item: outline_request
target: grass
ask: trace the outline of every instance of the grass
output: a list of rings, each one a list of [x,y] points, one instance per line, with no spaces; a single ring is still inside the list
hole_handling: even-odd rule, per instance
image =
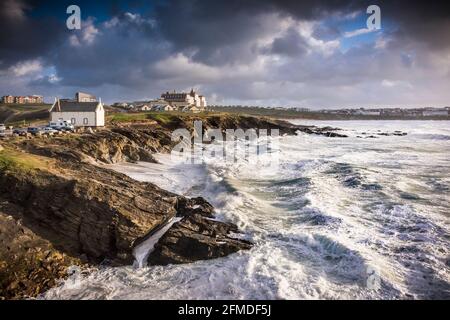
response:
[[[182,112],[178,111],[166,111],[162,112],[152,111],[147,112],[133,113],[116,113],[108,115],[107,118],[110,122],[133,122],[153,120],[161,124],[167,124],[179,118],[188,118],[190,117],[203,118],[214,115],[219,115],[224,113],[211,112],[191,113]]]
[[[51,104],[0,104],[0,107],[3,106],[8,108],[14,111],[21,112],[36,111],[49,110],[51,106]]]
[[[111,122],[128,122],[143,121],[147,120],[146,114],[144,113],[115,113],[107,116],[107,120]]]
[[[45,169],[49,167],[51,160],[43,157],[34,155],[27,153],[22,152],[12,149],[8,147],[4,147],[4,149],[0,151],[0,172],[7,171],[15,171],[13,172],[21,171],[25,171],[29,172],[38,169]]]

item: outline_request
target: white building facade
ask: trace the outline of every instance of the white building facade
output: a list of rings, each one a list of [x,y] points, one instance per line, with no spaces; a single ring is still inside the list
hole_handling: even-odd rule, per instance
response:
[[[52,122],[67,121],[71,123],[76,127],[100,127],[105,126],[105,111],[102,102],[88,102],[66,101],[61,101],[57,99],[50,110],[50,121]]]
[[[206,98],[198,93],[192,89],[189,93],[181,92],[182,93],[172,92],[166,92],[161,95],[162,100],[174,107],[181,110],[187,107],[195,107],[204,110],[207,106]]]

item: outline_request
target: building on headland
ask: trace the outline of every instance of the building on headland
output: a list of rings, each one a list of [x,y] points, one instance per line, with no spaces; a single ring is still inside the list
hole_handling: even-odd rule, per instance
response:
[[[100,127],[105,126],[105,112],[104,107],[101,101],[90,101],[88,102],[64,99],[56,99],[50,110],[50,121],[52,122],[67,121],[71,123],[76,127]]]
[[[97,98],[94,96],[90,94],[81,92],[77,92],[75,96],[75,100],[78,102],[97,102]]]
[[[176,109],[170,105],[168,104],[158,104],[160,105],[155,105],[152,107],[152,111],[175,111]]]
[[[190,107],[194,113],[195,112],[206,110],[207,105],[206,99],[203,95],[199,95],[193,88],[189,93],[181,92],[175,92],[177,91],[163,93],[161,96],[161,99],[174,108],[181,111],[188,110]]]
[[[2,99],[2,103],[6,104],[10,104],[14,103],[14,98],[16,97],[9,95],[5,95],[7,96],[3,96]]]
[[[45,101],[43,101],[43,96],[38,95],[22,96],[17,96],[7,95],[2,97],[2,103],[7,104],[41,104]]]

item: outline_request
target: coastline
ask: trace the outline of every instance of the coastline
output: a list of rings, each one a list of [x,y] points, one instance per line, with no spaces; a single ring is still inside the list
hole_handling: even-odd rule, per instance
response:
[[[27,139],[15,138],[2,144],[5,149],[0,176],[2,201],[0,226],[13,225],[6,228],[1,240],[4,249],[0,251],[2,266],[1,298],[14,299],[37,296],[55,285],[58,280],[67,276],[67,270],[71,265],[88,266],[102,264],[117,265],[131,265],[134,259],[133,249],[166,221],[176,216],[184,218],[172,226],[156,245],[149,259],[149,264],[185,263],[224,256],[240,250],[248,250],[252,245],[249,241],[234,238],[229,235],[240,232],[234,224],[212,220],[214,209],[203,197],[190,199],[164,190],[153,184],[140,182],[98,165],[110,163],[143,161],[154,162],[153,153],[158,152],[168,152],[173,145],[169,133],[178,126],[191,129],[195,115],[183,118],[176,116],[167,121],[153,121],[134,123],[111,123],[107,129],[92,133],[84,133],[71,136]],[[298,130],[306,133],[330,136],[339,136],[333,128],[322,128],[299,126],[277,120],[252,117],[222,116],[218,117],[200,117],[206,128],[277,128],[284,134],[294,134]],[[40,271],[44,266],[48,272]],[[186,251],[186,247],[195,249]]]

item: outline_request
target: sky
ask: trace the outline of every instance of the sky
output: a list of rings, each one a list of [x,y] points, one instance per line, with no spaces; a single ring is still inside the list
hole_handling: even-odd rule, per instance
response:
[[[50,102],[56,97],[73,97],[77,90],[92,93],[107,103],[154,99],[166,91],[187,91],[194,88],[207,97],[208,104],[301,107],[316,109],[358,107],[403,107],[450,106],[450,10],[448,1],[423,1],[263,0],[234,0],[72,1],[2,0],[0,6],[0,95],[42,94]],[[81,30],[69,30],[66,25],[68,5],[77,4],[81,10]],[[381,30],[368,30],[368,5],[378,5],[381,12]]]

